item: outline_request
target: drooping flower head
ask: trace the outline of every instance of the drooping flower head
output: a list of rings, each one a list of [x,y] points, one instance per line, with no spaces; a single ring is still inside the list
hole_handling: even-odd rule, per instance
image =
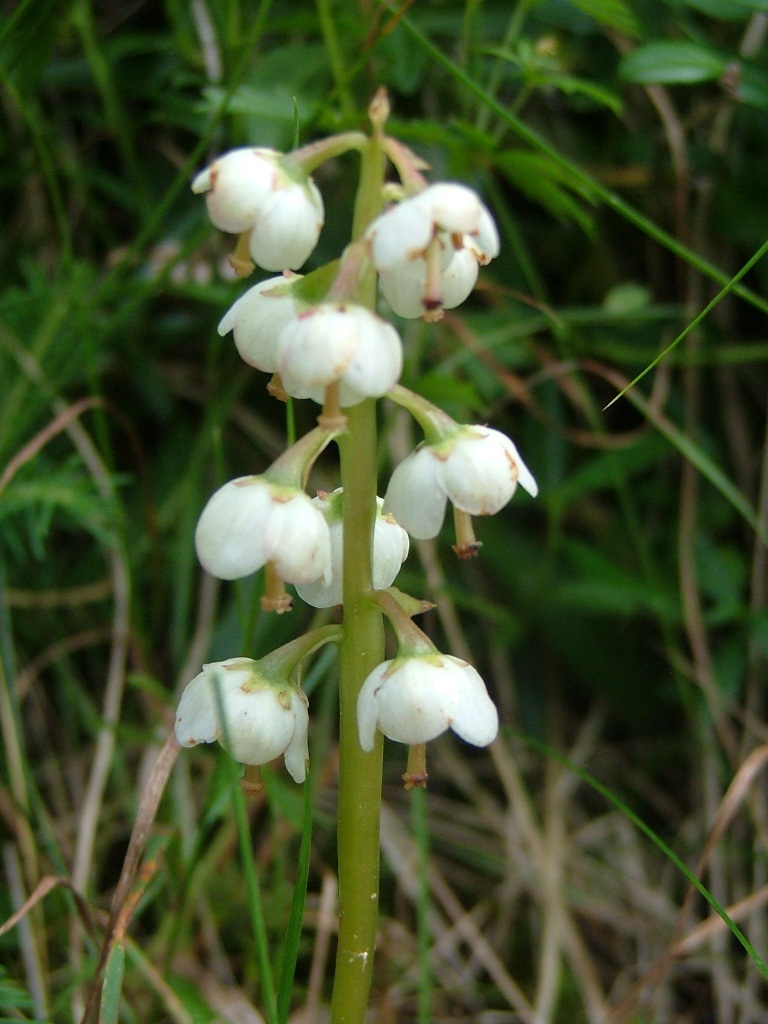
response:
[[[283,327],[277,340],[277,362],[283,385],[288,394],[296,398],[310,397],[321,404],[327,387],[338,380],[340,387],[340,402],[342,407],[354,405],[368,397],[381,397],[398,381],[402,367],[402,344],[396,331],[389,323],[365,308],[350,302],[327,301],[303,310]]]
[[[250,765],[263,765],[283,755],[287,769],[296,782],[304,782],[308,757],[307,738],[308,724],[307,699],[301,690],[287,681],[276,682],[260,673],[258,662],[245,658],[233,658],[225,661],[209,664],[185,688],[177,710],[175,732],[180,744],[185,747],[217,741],[239,762]]]
[[[481,677],[471,665],[461,659],[436,653],[400,657],[381,663],[366,679],[358,697],[357,714],[360,743],[364,752],[373,749],[376,728],[390,739],[411,745],[426,743],[450,728],[465,741],[476,746],[486,746],[496,737],[498,729],[498,714]]]
[[[271,149],[244,147],[226,152],[197,176],[192,183],[193,193],[205,193],[209,215],[216,228],[231,233],[248,233],[248,248],[252,261],[267,270],[299,269],[315,247],[324,221],[324,211],[322,198],[312,179],[291,159]]]
[[[247,658],[234,658],[205,665],[202,671],[184,689],[177,709],[175,732],[179,743],[185,747],[217,741],[238,761],[246,765],[260,766],[283,755],[288,771],[297,783],[305,780],[308,757],[307,739],[308,723],[308,700],[295,679],[302,660],[326,643],[338,641],[341,632],[338,626],[326,626],[311,631],[273,651],[257,661]]]
[[[375,594],[374,598],[387,616],[397,635],[398,656],[379,665],[365,678],[358,697],[357,716],[360,745],[365,752],[372,750],[377,729],[388,738],[418,749],[450,728],[466,741],[479,747],[492,743],[498,732],[498,714],[481,677],[471,665],[461,659],[440,653],[425,634],[413,622],[411,616],[421,608],[412,608],[413,600],[392,588]],[[416,757],[424,773],[424,779],[415,780],[413,784],[423,784],[426,780],[425,754],[422,749]]]
[[[482,425],[461,426],[452,436],[436,443],[422,443],[394,470],[385,495],[385,506],[413,537],[424,539],[435,537],[442,526],[448,501],[457,509],[472,516],[495,514],[509,502],[519,485],[535,498],[538,491],[537,484],[512,441],[503,433]]]
[[[326,522],[309,497],[299,488],[274,483],[264,476],[246,476],[229,481],[216,491],[205,506],[196,527],[195,542],[198,558],[205,569],[218,579],[233,580],[250,575],[269,562],[273,563],[279,576],[289,583],[307,583],[330,578],[330,539]]]
[[[330,580],[331,564],[330,538],[328,526],[322,514],[303,490],[303,484],[314,461],[336,434],[335,430],[317,427],[292,446],[261,475],[240,477],[225,484],[214,493],[205,506],[196,527],[195,541],[198,557],[204,568],[217,578],[231,580],[242,578],[266,566],[267,586],[261,603],[265,610],[288,611],[291,605],[282,582],[301,583]]]
[[[396,313],[407,318],[425,316],[430,319],[437,319],[444,309],[454,308],[466,299],[474,287],[479,265],[485,265],[499,253],[499,237],[492,217],[475,192],[463,185],[452,183],[436,183],[386,211],[369,226],[366,233],[372,261],[379,273],[382,292]]]

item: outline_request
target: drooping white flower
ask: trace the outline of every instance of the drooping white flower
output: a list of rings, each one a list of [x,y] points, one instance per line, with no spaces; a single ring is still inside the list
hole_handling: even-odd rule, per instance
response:
[[[437,183],[386,211],[369,226],[366,233],[372,261],[379,272],[382,289],[393,310],[403,317],[414,317],[454,307],[464,301],[474,287],[478,266],[489,263],[499,252],[499,237],[492,217],[475,192],[465,186],[454,183]]]
[[[367,397],[381,397],[398,381],[402,368],[402,345],[398,334],[390,324],[365,308],[348,302],[325,302],[302,311],[283,328],[278,339],[278,367],[285,390],[295,398],[310,398],[322,403],[325,389],[336,380],[341,383],[341,407],[353,405]]]
[[[382,293],[395,313],[405,318],[417,318],[429,311],[429,302],[425,303],[427,288],[427,265],[424,259],[401,261],[391,269],[380,271],[379,277]],[[473,253],[467,248],[454,250],[449,240],[438,236],[440,267],[440,309],[452,309],[459,305],[471,294],[478,276],[478,263]]]
[[[477,746],[485,746],[492,742],[498,731],[498,714],[481,677],[471,665],[461,659],[436,652],[432,654],[402,656],[382,663],[366,678],[360,691],[357,707],[358,728],[361,747],[366,752],[373,748],[376,729],[392,740],[412,745],[428,742],[450,728],[467,742]]]
[[[330,536],[325,519],[306,494],[298,488],[275,483],[262,476],[245,476],[228,482],[212,495],[201,514],[195,533],[195,541],[198,558],[205,569],[219,579],[232,580],[249,575],[271,561],[282,580],[293,583],[307,583],[330,578]]]
[[[394,471],[385,495],[384,510],[391,512],[411,536],[421,539],[436,537],[442,525],[448,500],[461,511],[473,516],[495,514],[510,501],[519,483],[534,498],[538,492],[537,484],[512,441],[500,432],[484,425],[463,426],[445,439],[435,444],[422,443]]]
[[[317,608],[326,608],[341,604],[343,599],[342,574],[343,540],[343,488],[328,494],[321,493],[312,501],[322,512],[329,527],[331,547],[331,574],[329,583],[319,580],[312,583],[296,585],[297,593],[305,602]],[[373,590],[384,590],[393,583],[409,550],[408,534],[396,522],[393,516],[382,514],[383,499],[377,497],[377,512],[374,526],[373,547]]]
[[[274,294],[275,290],[290,280],[286,276],[280,275],[263,281],[250,288],[232,305],[219,323],[218,332],[222,336],[232,330],[237,350],[246,363],[267,373],[275,373],[277,369],[277,342],[281,330],[297,316],[298,304],[290,294]]]
[[[270,149],[245,147],[230,151],[217,159],[194,179],[191,190],[196,193],[205,193],[208,211],[214,226],[231,233],[250,232],[249,249],[253,262],[267,270],[299,269],[315,247],[324,219],[323,200],[313,181],[292,165],[282,154]]]
[[[258,663],[248,658],[234,658],[225,661],[209,664],[185,687],[178,707],[175,726],[176,737],[182,746],[191,747],[201,743],[220,742],[236,761],[251,765],[263,765],[284,754],[286,769],[297,783],[304,782],[308,757],[307,740],[308,722],[307,699],[303,692],[287,680],[275,681],[260,673]]]

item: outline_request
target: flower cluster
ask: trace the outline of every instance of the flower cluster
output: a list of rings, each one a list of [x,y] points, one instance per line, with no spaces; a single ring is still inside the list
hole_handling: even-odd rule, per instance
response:
[[[240,236],[231,262],[242,277],[256,265],[278,274],[253,285],[233,303],[218,325],[221,336],[230,333],[244,362],[272,376],[271,393],[322,404],[319,426],[293,445],[263,473],[233,479],[219,488],[205,504],[194,537],[202,567],[221,580],[237,580],[265,567],[265,608],[282,612],[291,606],[283,583],[293,583],[301,600],[319,609],[344,604],[348,562],[344,565],[345,488],[311,498],[304,489],[315,459],[346,426],[344,410],[385,395],[408,410],[424,430],[424,441],[393,471],[384,499],[377,498],[370,545],[371,573],[362,597],[378,602],[398,637],[398,653],[372,670],[359,689],[357,721],[361,749],[371,751],[378,732],[416,750],[450,728],[470,745],[487,746],[498,733],[498,714],[481,677],[468,662],[440,653],[411,620],[421,606],[391,587],[409,551],[409,536],[424,540],[440,533],[448,503],[453,504],[459,555],[468,556],[477,549],[470,517],[495,514],[509,502],[519,485],[533,497],[538,487],[512,440],[488,426],[459,424],[426,400],[398,385],[403,365],[403,343],[394,327],[361,301],[374,270],[384,298],[398,317],[435,320],[470,296],[481,268],[499,254],[499,237],[493,218],[474,190],[453,182],[428,185],[419,172],[425,166],[392,139],[381,143],[402,178],[396,202],[373,219],[335,264],[297,275],[316,246],[325,216],[322,198],[310,175],[319,163],[346,148],[361,148],[359,136],[352,132],[285,155],[269,149],[244,147],[224,154],[194,179],[193,192],[204,193],[210,218],[220,229]],[[298,665],[321,643],[339,639],[339,627],[322,627],[256,661],[242,657],[207,665],[183,691],[175,729],[182,746],[218,740],[238,761],[259,766],[282,755],[291,776],[300,783],[306,774],[308,703],[298,683]],[[411,774],[414,779],[427,778],[422,758]]]

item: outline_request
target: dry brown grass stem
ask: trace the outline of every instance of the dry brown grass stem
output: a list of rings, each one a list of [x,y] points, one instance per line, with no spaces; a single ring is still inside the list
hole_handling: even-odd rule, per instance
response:
[[[430,870],[429,886],[432,894],[450,923],[446,925],[431,921],[432,926],[436,931],[436,941],[432,952],[433,970],[440,971],[439,956],[444,956],[446,945],[455,955],[461,942],[467,945],[471,959],[479,963],[494,982],[503,996],[525,1024],[541,1024],[521,989],[496,954],[477,925],[471,913],[463,907],[437,867],[433,865]],[[418,888],[416,865],[417,861],[415,845],[412,837],[392,811],[385,805],[382,809],[382,854],[406,894],[415,901]],[[445,978],[446,985],[452,987],[452,978]]]

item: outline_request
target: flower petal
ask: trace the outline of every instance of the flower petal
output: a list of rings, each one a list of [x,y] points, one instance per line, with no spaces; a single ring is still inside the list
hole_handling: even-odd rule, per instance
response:
[[[480,225],[481,212],[484,208],[476,192],[462,184],[449,182],[439,182],[430,186],[414,198],[413,203],[426,211],[433,222],[441,229],[451,234],[461,235],[477,233]]]
[[[272,498],[269,485],[259,477],[250,476],[238,478],[222,486],[209,500],[202,512],[195,531],[195,543],[199,561],[208,572],[220,579],[227,580],[237,579],[251,574],[264,565],[267,559],[262,542],[262,535],[272,508]]]
[[[245,147],[227,152],[214,161],[208,169],[197,176],[192,185],[194,192],[206,191],[206,202],[211,222],[221,230],[237,234],[253,226],[274,185],[277,174],[274,151]]]
[[[476,746],[487,746],[494,740],[498,732],[498,712],[487,691],[484,681],[472,666],[460,659],[447,655],[443,657],[444,667],[450,671],[456,680],[455,700],[451,714],[451,729],[465,741]]]
[[[330,303],[325,303],[306,310],[284,328],[278,340],[278,364],[283,384],[287,392],[297,398],[310,397],[314,388],[324,388],[341,377],[354,357],[358,340],[358,325],[356,319],[345,306],[338,307]]]
[[[297,313],[297,304],[291,296],[267,294],[279,285],[284,285],[287,280],[283,275],[262,281],[243,294],[230,308],[220,322],[218,329],[220,336],[233,331],[236,348],[246,363],[267,373],[274,373],[277,369],[277,342],[281,330],[293,320]]]
[[[293,690],[291,697],[291,709],[294,715],[294,731],[293,736],[284,753],[285,764],[287,770],[296,783],[301,783],[305,781],[307,764],[309,759],[308,746],[308,727],[307,698],[301,690]]]
[[[297,269],[302,266],[315,248],[324,220],[324,211],[321,195],[313,182],[309,181],[305,184],[292,184],[285,188],[277,189],[267,198],[256,222],[249,241],[250,254],[255,263],[267,270]]]
[[[384,512],[391,512],[399,524],[414,538],[427,539],[438,536],[445,514],[447,498],[438,481],[439,461],[427,445],[415,450],[394,470],[385,495]]]
[[[465,247],[454,253],[442,276],[442,309],[452,309],[463,303],[473,290],[478,276],[478,263],[475,255]]]
[[[451,691],[455,685],[453,679],[444,672],[441,667],[421,658],[400,658],[392,662],[386,676],[376,690],[377,727],[387,737],[398,742],[413,744],[427,742],[442,734],[452,723],[446,707],[451,704]]]
[[[357,720],[360,745],[364,752],[369,752],[373,749],[377,724],[377,713],[376,694],[392,662],[385,661],[374,669],[365,680],[358,695],[357,708]]]
[[[371,249],[371,260],[379,271],[391,269],[401,262],[412,260],[425,251],[435,231],[429,210],[414,205],[414,199],[407,199],[385,212],[370,225],[366,233]]]
[[[509,502],[517,486],[519,472],[516,461],[510,456],[509,439],[499,432],[485,427],[478,426],[465,429],[454,442],[450,451],[441,461],[438,476],[440,484],[451,501],[457,508],[472,515],[486,515],[495,514]]]
[[[321,513],[302,491],[285,500],[275,501],[268,519],[263,527],[262,543],[267,560],[273,561],[281,578],[290,583],[309,583],[320,579],[329,580],[331,571],[330,556],[330,540],[328,527]]]
[[[403,318],[414,319],[423,315],[425,311],[423,301],[424,292],[426,284],[426,266],[423,259],[418,258],[413,260],[399,263],[391,268],[380,271],[380,281],[381,291],[394,312]]]
[[[399,379],[402,369],[403,355],[400,337],[390,324],[359,306],[354,314],[358,324],[357,342],[354,354],[343,374],[343,381],[357,393],[369,397],[380,397],[390,390]]]

